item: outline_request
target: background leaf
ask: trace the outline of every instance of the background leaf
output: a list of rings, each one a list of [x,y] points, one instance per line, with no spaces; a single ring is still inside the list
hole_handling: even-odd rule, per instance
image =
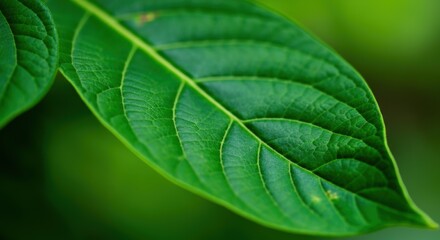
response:
[[[35,104],[41,99],[51,86],[55,74],[58,58],[58,41],[54,23],[47,7],[40,0],[8,0],[6,1],[0,1],[0,31],[1,35],[0,42],[0,127],[4,126],[10,120]]]
[[[433,222],[413,206],[400,184],[400,180],[386,145],[382,120],[374,99],[364,81],[343,61],[290,22],[246,2],[228,1],[195,1],[187,5],[177,2],[165,1],[142,4],[136,0],[131,3],[74,1],[78,4],[53,2],[53,11],[61,13],[63,8],[70,8],[73,15],[56,17],[64,43],[62,47],[62,71],[72,82],[86,102],[105,124],[151,164],[171,179],[211,199],[261,223],[285,230],[316,234],[345,235],[368,231],[389,225],[406,224],[435,226]]]

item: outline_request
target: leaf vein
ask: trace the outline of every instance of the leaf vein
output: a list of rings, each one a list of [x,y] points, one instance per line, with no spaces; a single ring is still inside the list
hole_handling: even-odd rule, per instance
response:
[[[262,186],[265,192],[270,199],[274,206],[283,217],[284,218],[287,220],[288,220],[293,223],[292,219],[287,216],[281,209],[278,203],[275,199],[273,195],[269,190],[266,185],[266,181],[265,181],[262,173],[260,160],[261,156],[262,143],[260,142],[259,142],[257,150],[257,160],[256,164],[258,171],[259,177],[261,181]]]

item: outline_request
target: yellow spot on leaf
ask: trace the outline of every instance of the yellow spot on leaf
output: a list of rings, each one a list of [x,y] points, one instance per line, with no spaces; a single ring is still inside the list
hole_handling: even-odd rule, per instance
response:
[[[333,201],[333,200],[337,200],[339,197],[337,193],[335,192],[333,192],[329,190],[325,192],[327,193],[326,194],[329,199]]]
[[[321,198],[320,198],[316,196],[312,196],[311,200],[312,200],[313,203],[317,203],[321,202]]]

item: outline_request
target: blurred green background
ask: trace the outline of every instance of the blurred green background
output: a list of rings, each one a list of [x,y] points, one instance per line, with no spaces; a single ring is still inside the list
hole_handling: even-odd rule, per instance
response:
[[[0,239],[193,239],[254,239],[326,239],[316,237],[300,236],[271,230],[244,219],[223,208],[175,186],[156,173],[132,154],[94,118],[68,83],[60,75],[47,97],[35,108],[21,116],[0,131]],[[436,220],[440,220],[440,0],[375,0],[363,1],[341,0],[258,0],[296,20],[335,49],[365,77],[377,98],[387,125],[389,143],[400,168],[405,184],[416,203]],[[434,231],[404,228],[392,228],[363,236],[347,238],[357,240],[380,239],[440,239],[440,231]]]

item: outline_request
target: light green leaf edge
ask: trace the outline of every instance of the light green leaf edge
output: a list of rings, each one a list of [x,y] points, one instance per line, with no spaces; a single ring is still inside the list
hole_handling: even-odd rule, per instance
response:
[[[171,182],[183,188],[221,205],[244,217],[252,220],[264,226],[289,232],[304,234],[310,234],[326,236],[351,236],[374,231],[391,226],[397,226],[396,224],[383,225],[379,227],[367,229],[365,231],[349,234],[334,234],[312,233],[305,231],[299,231],[281,227],[272,223],[263,221],[237,209],[236,207],[227,202],[212,196],[188,184],[178,181],[167,172],[156,165],[142,154],[116,130],[100,116],[96,109],[92,106],[81,92],[80,88],[73,82],[61,67],[60,71],[76,90],[84,102],[101,123],[132,151],[141,159]],[[153,48],[127,29],[101,9],[85,0],[71,0],[76,4],[110,26],[122,36],[129,40],[170,70],[183,81],[217,107],[232,119],[240,122],[236,117],[216,101],[204,91],[192,80],[164,58],[157,53]],[[404,185],[398,170],[397,165],[389,149],[386,139],[385,130],[384,132],[385,146],[392,161],[398,181],[401,186],[406,199],[411,208],[420,215],[425,222],[425,226],[419,225],[415,227],[424,227],[434,229],[438,228],[438,224],[416,206],[411,199]],[[337,53],[313,35],[313,34],[307,33],[312,36],[320,43],[330,49],[332,53],[347,64]],[[398,224],[398,226],[408,226],[414,227],[414,225],[406,224]],[[380,120],[383,126],[385,126],[382,115],[380,115]],[[374,99],[377,109],[380,113],[376,99]],[[367,88],[370,94],[374,98],[371,89]],[[360,75],[356,72],[359,78],[363,79]],[[300,24],[294,23],[300,26]]]
[[[10,35],[14,49],[14,59],[0,59],[0,64],[5,65],[10,65],[12,60],[14,64],[13,68],[0,73],[0,129],[19,115],[36,105],[45,95],[51,87],[57,72],[58,64],[58,34],[49,8],[40,0],[7,0],[0,3],[0,14],[1,20],[5,20],[8,28],[1,32],[2,41],[6,41],[6,35]],[[40,74],[37,79],[27,70],[17,70],[18,65],[29,60],[34,61],[36,58],[30,59],[29,56],[35,57],[35,53],[30,52],[30,49],[37,47],[36,42],[27,41],[22,51],[28,51],[28,53],[21,53],[29,57],[26,59],[18,59],[16,37],[7,18],[5,8],[14,5],[21,5],[21,12],[32,11],[33,16],[35,21],[38,21],[38,27],[45,26],[46,38],[42,40],[47,48],[42,51],[48,51],[44,59],[40,56],[36,61],[40,64],[47,65],[47,68],[41,68],[36,71]],[[20,98],[16,104],[11,97],[16,97]],[[27,72],[30,76],[22,78],[23,72]],[[35,31],[29,34],[40,35],[42,34]],[[15,86],[14,91],[10,88],[13,83]],[[0,52],[2,58],[4,52]],[[34,81],[31,85],[28,81]],[[1,50],[5,46],[0,46]],[[26,67],[30,67],[28,62]],[[22,17],[31,17],[29,16],[19,16]],[[12,49],[6,49],[7,52]],[[25,34],[21,32],[20,35]]]

